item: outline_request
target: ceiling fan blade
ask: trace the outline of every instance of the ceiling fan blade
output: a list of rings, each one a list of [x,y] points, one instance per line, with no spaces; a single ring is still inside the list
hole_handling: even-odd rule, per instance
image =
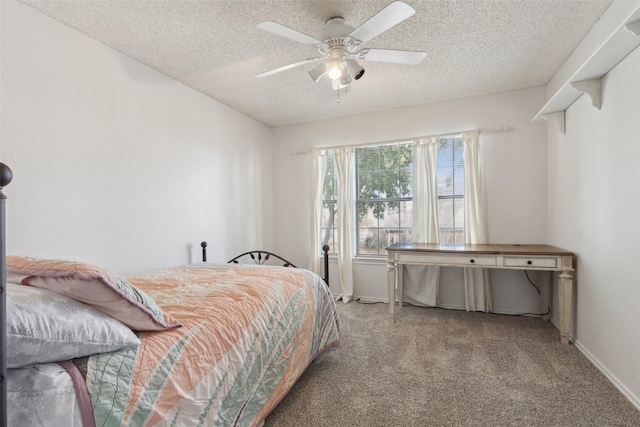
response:
[[[316,45],[322,42],[312,37],[287,27],[275,22],[269,21],[267,22],[263,22],[257,25],[257,27],[264,30],[272,33],[289,39],[298,42],[309,45]]]
[[[387,62],[392,63],[416,65],[423,61],[427,57],[427,52],[382,49],[368,49],[360,52],[358,57],[367,61]]]
[[[415,14],[415,10],[410,6],[400,1],[395,1],[383,9],[351,33],[351,37],[364,43],[372,39],[378,35]]]
[[[308,59],[277,68],[272,70],[255,75],[254,77],[259,78],[265,77],[271,75],[287,70],[301,66],[310,63],[314,62],[319,60],[321,58],[312,58]]]

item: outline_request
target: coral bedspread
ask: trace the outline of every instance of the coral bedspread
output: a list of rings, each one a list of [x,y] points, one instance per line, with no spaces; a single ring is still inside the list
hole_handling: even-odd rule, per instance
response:
[[[155,425],[180,426],[258,426],[283,397],[315,357],[329,347],[339,345],[339,328],[336,307],[327,287],[318,276],[306,270],[280,267],[242,266],[232,267],[201,264],[170,269],[127,278],[134,285],[148,293],[164,311],[182,322],[185,326],[165,331],[142,332],[140,346],[89,357],[86,381],[93,407],[96,426],[132,426]]]

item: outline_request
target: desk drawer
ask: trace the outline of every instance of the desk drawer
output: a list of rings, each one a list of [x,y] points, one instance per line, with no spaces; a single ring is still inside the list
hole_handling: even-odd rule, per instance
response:
[[[497,266],[496,256],[482,255],[475,255],[469,254],[465,255],[457,254],[456,255],[450,254],[412,253],[407,253],[397,252],[396,261],[400,263],[419,264],[431,264],[455,266]]]
[[[558,268],[558,257],[525,257],[505,256],[503,259],[503,265],[506,267],[514,267],[547,268]]]

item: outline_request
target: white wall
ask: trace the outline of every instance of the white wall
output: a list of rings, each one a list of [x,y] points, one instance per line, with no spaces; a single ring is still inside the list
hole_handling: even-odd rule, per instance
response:
[[[545,101],[545,87],[521,90],[360,115],[338,119],[274,128],[273,135],[274,234],[278,236],[274,243],[278,252],[290,255],[296,265],[307,266],[310,237],[310,156],[303,154],[293,155],[294,150],[315,147],[376,142],[474,129],[491,129],[507,125],[519,128],[516,132],[491,134],[480,137],[484,152],[484,168],[489,226],[489,240],[493,243],[546,243],[547,224],[546,165],[546,127],[544,123],[532,123],[531,119]],[[539,312],[538,292],[527,282],[523,272],[503,271],[491,271],[496,312]],[[366,299],[387,301],[386,267],[383,262],[358,259],[354,268],[354,295]],[[441,288],[443,305],[465,307],[461,271],[454,269],[445,275]],[[337,273],[332,273],[333,285],[337,285]],[[535,273],[531,279],[538,280]]]
[[[209,260],[225,261],[246,248],[270,248],[272,240],[271,163],[271,129],[22,4],[2,0],[2,99],[1,158],[14,172],[14,181],[6,188],[8,224],[7,253],[80,260],[96,263],[124,274],[181,264],[200,259],[200,240],[209,241]]]
[[[549,126],[548,138],[549,200],[549,242],[576,253],[577,267],[576,306],[574,324],[576,345],[640,408],[640,281],[637,268],[640,258],[640,85],[640,49],[636,49],[602,79],[603,99],[601,111],[593,107],[588,96],[583,96],[566,110],[566,135],[560,134],[553,125]]]

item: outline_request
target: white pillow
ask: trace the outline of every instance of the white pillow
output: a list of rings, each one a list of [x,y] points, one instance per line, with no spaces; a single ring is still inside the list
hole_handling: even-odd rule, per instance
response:
[[[7,368],[16,368],[41,363],[62,361],[94,354],[114,351],[127,346],[139,345],[140,341],[132,330],[117,320],[88,305],[52,291],[29,286],[7,283]]]

